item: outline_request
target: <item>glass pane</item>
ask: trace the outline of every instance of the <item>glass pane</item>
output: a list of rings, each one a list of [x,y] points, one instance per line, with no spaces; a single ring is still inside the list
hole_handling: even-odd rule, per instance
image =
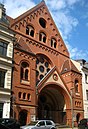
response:
[[[3,87],[4,89],[4,84],[5,76],[5,72],[4,71],[0,71],[0,87]]]
[[[6,56],[7,50],[7,44],[2,42],[0,42],[0,54]]]
[[[3,103],[0,103],[0,118],[2,118],[3,110]],[[1,122],[0,121],[0,123],[1,123]]]

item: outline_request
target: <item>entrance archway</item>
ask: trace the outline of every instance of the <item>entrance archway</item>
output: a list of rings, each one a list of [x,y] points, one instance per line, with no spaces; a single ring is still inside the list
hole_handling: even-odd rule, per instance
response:
[[[19,119],[20,125],[26,125],[27,117],[27,110],[21,110],[19,114]]]
[[[38,119],[50,119],[57,123],[64,124],[66,124],[66,112],[65,110],[66,106],[64,96],[62,91],[64,90],[60,87],[52,84],[51,85],[45,86],[41,91],[38,97]]]

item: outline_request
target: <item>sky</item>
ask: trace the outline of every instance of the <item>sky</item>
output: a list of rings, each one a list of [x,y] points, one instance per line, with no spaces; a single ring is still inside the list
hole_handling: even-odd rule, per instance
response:
[[[58,29],[67,47],[70,54],[71,59],[75,59],[73,60],[79,59],[83,59],[87,61],[88,63],[88,45],[87,47],[88,39],[88,0],[45,0],[45,2]],[[40,3],[43,0],[0,0],[0,3],[3,3],[6,9],[6,14],[12,17],[12,18],[16,18],[16,17],[30,9]]]

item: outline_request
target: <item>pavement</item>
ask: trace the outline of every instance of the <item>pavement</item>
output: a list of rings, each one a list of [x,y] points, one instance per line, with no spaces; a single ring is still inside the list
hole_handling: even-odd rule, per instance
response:
[[[71,128],[67,127],[62,128],[64,127],[57,127],[57,129],[78,129],[78,127]]]

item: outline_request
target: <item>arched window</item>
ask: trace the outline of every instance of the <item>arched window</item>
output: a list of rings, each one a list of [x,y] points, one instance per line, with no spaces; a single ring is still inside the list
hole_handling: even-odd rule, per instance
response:
[[[26,93],[23,93],[23,99],[26,99]]]
[[[46,34],[42,32],[40,32],[39,37],[39,41],[41,41],[45,43],[46,43]]]
[[[30,100],[31,96],[28,92],[27,97],[27,99]]]
[[[75,80],[75,92],[78,93],[78,88],[79,84],[78,80]]]
[[[31,36],[34,37],[34,28],[32,26],[28,25],[26,27],[26,34]]]
[[[53,37],[51,40],[51,47],[56,48],[56,46],[57,44],[55,39]]]
[[[19,99],[20,98],[21,98],[22,93],[20,91],[18,94]]]
[[[29,66],[30,65],[26,62],[22,62],[21,65],[21,79],[26,80],[28,80]]]
[[[25,79],[28,80],[28,69],[26,69],[25,72]]]

